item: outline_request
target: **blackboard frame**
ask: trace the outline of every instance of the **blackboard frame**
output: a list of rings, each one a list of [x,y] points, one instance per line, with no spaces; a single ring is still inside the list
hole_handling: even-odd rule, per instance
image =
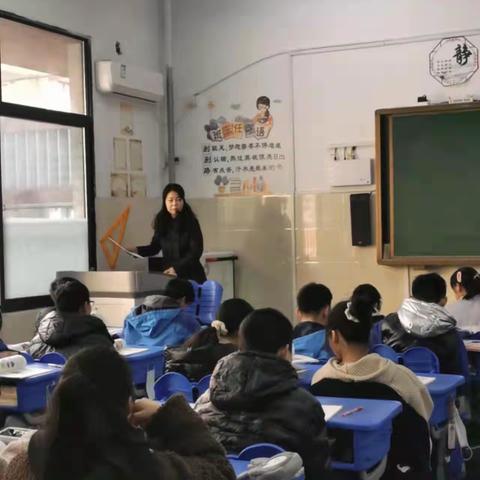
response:
[[[376,202],[376,237],[377,263],[382,265],[399,266],[413,265],[424,266],[480,265],[480,256],[396,256],[394,241],[394,212],[393,205],[394,167],[393,143],[392,139],[393,117],[416,114],[428,114],[455,113],[467,111],[480,111],[480,102],[476,102],[456,104],[447,104],[381,109],[375,111],[375,160]]]

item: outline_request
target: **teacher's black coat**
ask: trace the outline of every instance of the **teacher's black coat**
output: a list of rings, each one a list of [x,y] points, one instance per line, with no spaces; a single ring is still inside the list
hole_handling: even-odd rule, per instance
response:
[[[138,254],[145,257],[151,257],[162,251],[163,253],[163,258],[155,257],[149,259],[149,269],[152,271],[164,271],[170,267],[174,268],[179,278],[190,279],[202,284],[206,279],[204,270],[200,262],[200,258],[203,252],[203,237],[198,220],[194,218],[182,230],[178,219],[172,220],[169,230],[162,234],[158,231],[155,232],[149,245],[137,247]]]

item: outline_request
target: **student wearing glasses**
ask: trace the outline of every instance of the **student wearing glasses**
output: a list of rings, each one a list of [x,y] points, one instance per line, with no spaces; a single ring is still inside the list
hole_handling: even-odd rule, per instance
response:
[[[55,351],[69,357],[84,347],[96,345],[113,346],[113,341],[103,321],[92,314],[93,303],[90,299],[90,293],[87,287],[78,280],[71,278],[62,278],[54,281],[51,286],[51,295],[56,308],[46,310],[37,321],[36,333],[26,349],[34,358],[39,358],[47,353]]]

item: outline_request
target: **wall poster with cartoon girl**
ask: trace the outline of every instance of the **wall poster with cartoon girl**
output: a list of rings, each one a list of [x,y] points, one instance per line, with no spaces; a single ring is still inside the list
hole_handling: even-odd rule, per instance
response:
[[[204,127],[205,132],[208,143],[202,144],[202,169],[204,177],[210,177],[215,187],[217,196],[234,195],[263,195],[272,193],[270,186],[273,180],[284,174],[286,166],[286,155],[282,143],[275,139],[271,135],[274,124],[271,109],[272,102],[268,96],[262,95],[257,97],[255,104],[257,111],[253,116],[236,115],[232,122],[223,116],[211,119]],[[278,99],[273,103],[282,103]]]

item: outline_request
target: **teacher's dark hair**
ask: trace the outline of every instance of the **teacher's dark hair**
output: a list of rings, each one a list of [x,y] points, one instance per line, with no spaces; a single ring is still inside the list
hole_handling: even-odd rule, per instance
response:
[[[169,229],[174,220],[167,210],[165,205],[166,197],[170,192],[174,192],[185,202],[182,211],[180,212],[175,220],[179,222],[180,231],[184,231],[189,229],[196,217],[190,206],[185,199],[185,191],[181,185],[174,183],[170,183],[164,188],[162,196],[162,207],[160,211],[156,216],[153,223],[153,229],[161,234],[165,234]]]

